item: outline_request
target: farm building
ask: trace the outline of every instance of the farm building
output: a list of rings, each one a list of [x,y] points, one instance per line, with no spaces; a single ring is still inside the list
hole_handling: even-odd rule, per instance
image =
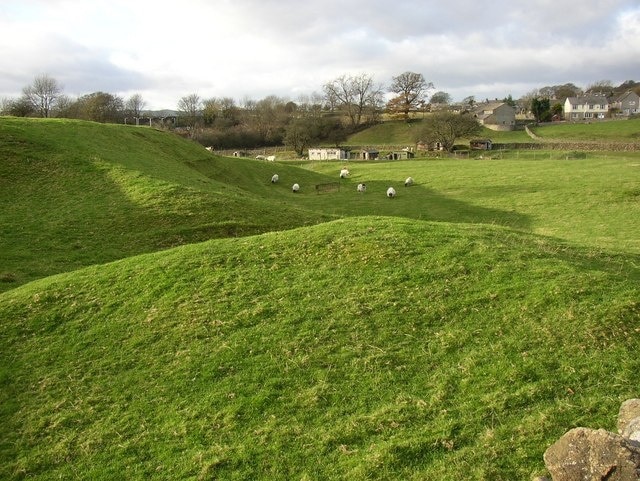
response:
[[[489,139],[474,139],[470,141],[470,148],[474,150],[491,150],[492,148],[492,141]]]
[[[441,142],[435,142],[431,144],[421,141],[420,140],[417,144],[417,150],[424,151],[431,150],[440,151],[444,150],[443,146],[442,146]]]
[[[309,160],[348,160],[350,154],[348,150],[336,148],[311,148],[308,150]]]
[[[373,160],[378,159],[379,155],[379,151],[374,149],[362,149],[354,154],[352,158],[354,158],[360,160]]]
[[[406,150],[402,149],[404,150],[390,152],[390,153],[385,156],[389,160],[400,160],[413,159],[415,156],[414,152],[410,151],[411,150]]]

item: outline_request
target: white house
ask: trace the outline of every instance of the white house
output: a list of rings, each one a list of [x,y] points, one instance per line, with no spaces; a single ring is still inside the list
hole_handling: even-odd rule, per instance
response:
[[[564,109],[564,119],[570,121],[578,121],[603,119],[608,115],[610,107],[609,101],[606,96],[598,95],[587,95],[589,96],[569,97],[565,100]]]
[[[348,150],[337,148],[310,148],[308,150],[309,160],[348,160],[350,155]]]

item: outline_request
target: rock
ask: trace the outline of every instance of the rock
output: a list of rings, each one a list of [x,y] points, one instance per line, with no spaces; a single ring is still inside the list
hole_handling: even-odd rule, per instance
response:
[[[618,429],[618,433],[622,434],[625,430],[626,426],[634,419],[640,417],[640,399],[630,399],[623,402],[619,410],[617,425]]]
[[[640,481],[640,445],[621,436],[602,429],[596,430],[585,428],[575,428],[568,432],[545,451],[544,456],[545,464],[554,481]]]
[[[640,444],[640,416],[630,421],[625,427],[622,433],[622,436]]]

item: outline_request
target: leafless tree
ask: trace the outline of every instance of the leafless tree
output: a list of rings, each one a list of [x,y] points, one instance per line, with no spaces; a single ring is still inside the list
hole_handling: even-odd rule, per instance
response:
[[[382,102],[382,86],[375,84],[372,76],[365,74],[354,76],[344,75],[334,80],[327,83],[323,86],[324,95],[327,102],[331,106],[343,108],[350,121],[352,127],[358,126],[369,109],[373,111],[379,108]]]
[[[43,74],[36,77],[32,84],[23,89],[23,96],[34,108],[39,113],[41,117],[48,118],[56,102],[62,91],[62,88],[55,79],[45,74]]]
[[[426,99],[430,91],[434,89],[433,82],[426,82],[422,74],[407,71],[397,76],[392,78],[392,83],[388,90],[398,95],[392,104],[397,109],[404,114],[405,119],[408,119],[410,111],[418,108]]]
[[[613,83],[609,80],[601,80],[594,82],[585,88],[585,92],[589,94],[604,95],[610,95],[613,90]]]
[[[188,128],[191,132],[191,136],[195,136],[195,130],[198,124],[199,119],[201,115],[202,105],[202,101],[198,94],[193,93],[181,98],[178,103],[178,109],[183,116]]]
[[[135,118],[141,117],[142,113],[142,109],[145,107],[146,103],[140,94],[137,93],[133,95],[126,101],[125,108],[128,114]]]
[[[440,143],[445,150],[449,152],[453,149],[456,140],[460,138],[466,138],[475,135],[481,131],[482,127],[474,117],[468,114],[459,114],[448,112],[439,112],[424,119],[415,140],[429,144]]]

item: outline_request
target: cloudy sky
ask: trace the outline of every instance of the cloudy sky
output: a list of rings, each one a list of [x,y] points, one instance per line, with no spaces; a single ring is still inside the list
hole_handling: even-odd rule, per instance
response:
[[[157,0],[0,0],[0,98],[19,96],[23,87],[30,84],[37,75],[46,74],[56,79],[70,97],[101,91],[125,97],[140,92],[150,109],[175,108],[180,98],[196,92],[201,98],[224,97],[259,100],[271,94],[293,100],[322,90],[322,85],[342,75],[371,74],[379,84],[388,85],[393,77],[407,71],[420,73],[439,90],[447,92],[456,100],[472,95],[479,101],[512,95],[515,99],[537,88],[571,82],[582,88],[599,80],[609,80],[616,85],[626,80],[640,81],[640,0],[223,0],[183,0],[172,2]]]

